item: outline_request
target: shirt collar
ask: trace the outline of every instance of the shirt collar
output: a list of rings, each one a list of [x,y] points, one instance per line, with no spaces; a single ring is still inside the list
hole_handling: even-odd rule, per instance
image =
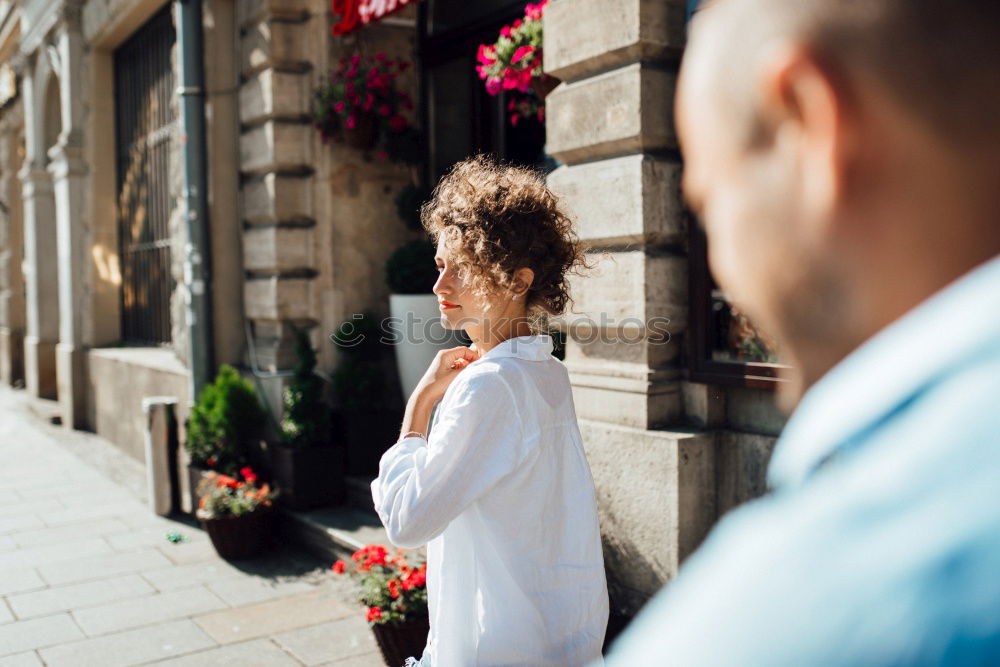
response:
[[[554,346],[552,337],[547,334],[534,334],[536,335],[518,336],[506,339],[483,354],[477,361],[489,358],[514,357],[535,361],[542,361],[551,357]]]
[[[883,329],[851,353],[807,391],[779,438],[768,471],[768,482],[773,489],[801,484],[826,459],[854,440],[861,440],[863,435],[920,391],[997,345],[1000,340],[1000,260],[998,256],[967,273]]]

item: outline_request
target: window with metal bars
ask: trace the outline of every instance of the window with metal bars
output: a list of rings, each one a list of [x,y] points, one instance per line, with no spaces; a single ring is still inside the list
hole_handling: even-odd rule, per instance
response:
[[[117,171],[117,207],[121,277],[121,337],[125,343],[162,345],[171,341],[170,296],[176,285],[171,275],[169,222],[174,203],[171,193],[170,159],[177,118],[172,51],[177,38],[168,2],[163,9],[113,52]]]

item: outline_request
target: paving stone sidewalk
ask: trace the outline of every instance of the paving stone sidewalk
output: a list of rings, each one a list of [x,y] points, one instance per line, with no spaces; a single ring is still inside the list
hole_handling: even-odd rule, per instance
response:
[[[52,404],[27,398],[22,391],[0,388],[0,667],[47,665],[81,667],[151,664],[184,666],[235,665],[245,666],[324,665],[344,667],[372,667],[384,664],[354,596],[353,584],[330,573],[329,564],[287,544],[260,559],[233,564],[218,558],[204,532],[193,521],[157,517],[145,503],[145,468],[100,438],[49,424],[46,419],[54,410]],[[165,534],[176,530],[188,540],[172,544]]]

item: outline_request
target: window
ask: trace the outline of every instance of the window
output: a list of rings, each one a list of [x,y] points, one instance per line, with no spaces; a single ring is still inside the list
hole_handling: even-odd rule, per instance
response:
[[[704,232],[691,216],[689,225],[690,233],[689,255],[690,276],[691,342],[690,377],[692,381],[713,384],[725,384],[757,388],[773,388],[780,380],[778,375],[782,365],[777,362],[772,342],[729,303],[712,278],[709,270],[707,258],[707,242]]]
[[[122,337],[125,342],[141,344],[163,344],[171,342],[170,297],[175,285],[171,272],[169,221],[174,204],[170,189],[170,158],[176,121],[175,84],[171,58],[176,38],[169,4],[113,53],[116,127],[118,223],[122,277]]]

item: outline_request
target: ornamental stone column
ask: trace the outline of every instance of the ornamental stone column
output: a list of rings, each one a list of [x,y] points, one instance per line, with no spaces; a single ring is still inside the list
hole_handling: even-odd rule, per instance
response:
[[[56,374],[55,349],[59,333],[58,276],[56,241],[56,210],[51,177],[44,167],[44,145],[42,125],[44,101],[36,87],[38,61],[37,57],[25,67],[22,82],[26,156],[18,175],[21,183],[24,229],[25,332],[24,347],[25,381],[29,395],[50,399],[56,397]]]
[[[562,197],[598,265],[596,272],[571,284],[577,311],[562,318],[568,332],[566,359],[581,428],[597,488],[613,609],[624,616],[632,614],[675,573],[681,561],[698,545],[716,518],[714,437],[685,431],[681,351],[688,320],[687,233],[679,191],[681,165],[671,117],[677,67],[684,42],[685,16],[683,0],[551,0],[544,14],[545,70],[563,81],[547,98],[547,148],[563,165],[549,176],[549,186]]]
[[[80,5],[69,1],[63,8],[61,25],[57,29],[56,45],[62,70],[60,80],[62,131],[57,142],[49,151],[50,162],[48,169],[54,184],[56,211],[59,305],[59,339],[56,348],[56,360],[58,393],[64,425],[71,428],[86,427],[86,342],[84,338],[84,316],[87,304],[87,281],[89,236],[84,215],[87,166],[83,156],[83,138],[82,73],[83,43]]]

